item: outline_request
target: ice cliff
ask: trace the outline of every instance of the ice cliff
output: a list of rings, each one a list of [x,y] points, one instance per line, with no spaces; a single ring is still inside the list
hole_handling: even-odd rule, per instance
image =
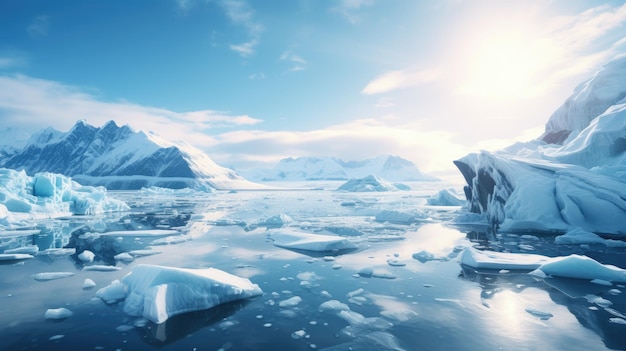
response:
[[[454,162],[466,180],[465,192],[471,211],[483,214],[495,226],[504,231],[532,231],[565,232],[574,228],[579,228],[600,234],[626,235],[626,56],[612,61],[590,79],[576,88],[572,96],[552,115],[546,126],[546,132],[537,140],[526,143],[519,143],[495,153],[485,152],[470,154]]]

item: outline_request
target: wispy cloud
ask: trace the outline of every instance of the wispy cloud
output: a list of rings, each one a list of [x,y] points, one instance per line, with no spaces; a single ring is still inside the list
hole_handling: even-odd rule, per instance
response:
[[[254,12],[250,5],[246,1],[238,0],[222,0],[220,4],[229,20],[235,24],[245,27],[247,29],[250,40],[240,44],[230,44],[230,49],[236,52],[243,57],[249,57],[255,53],[255,48],[259,42],[261,33],[264,31],[264,27],[254,19]]]
[[[180,112],[123,102],[104,102],[78,88],[46,80],[33,78],[22,75],[0,77],[0,118],[5,124],[28,129],[32,131],[51,126],[60,130],[67,130],[79,119],[86,119],[90,124],[101,125],[110,120],[114,120],[121,124],[128,124],[137,130],[152,131],[172,140],[184,140],[199,147],[208,145],[213,142],[207,131],[217,133],[219,128],[230,128],[254,125],[262,121],[246,115],[235,115],[225,112],[206,110],[187,112]]]
[[[286,50],[288,51],[283,52],[278,60],[290,63],[292,65],[288,69],[289,72],[301,71],[305,69],[308,63],[307,61],[300,56],[294,53],[290,50]]]
[[[254,80],[260,80],[265,79],[268,77],[262,72],[256,72],[258,73],[250,74],[248,77],[249,79]]]
[[[47,36],[49,31],[50,24],[50,20],[49,16],[43,15],[34,17],[29,24],[26,29],[27,33],[32,37],[43,36]]]
[[[396,70],[385,73],[379,76],[367,84],[362,91],[363,94],[370,95],[384,93],[400,89],[410,88],[434,81],[441,75],[439,69],[431,69],[429,70]]]
[[[351,24],[356,24],[362,21],[362,17],[359,11],[366,7],[370,6],[375,2],[372,0],[340,0],[338,5],[331,7],[330,11],[338,14]]]

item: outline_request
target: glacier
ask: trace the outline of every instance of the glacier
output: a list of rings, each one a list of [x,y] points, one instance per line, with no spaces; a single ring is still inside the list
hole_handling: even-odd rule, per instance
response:
[[[107,190],[103,187],[83,186],[69,178],[59,174],[44,172],[38,173],[31,177],[22,171],[0,168],[0,228],[10,228],[27,222],[33,218],[59,217],[71,215],[93,215],[108,212],[116,212],[129,210],[129,206],[121,201],[107,196]]]
[[[546,134],[539,140],[516,144],[497,152],[484,151],[468,155],[454,162],[466,180],[465,192],[471,211],[485,215],[491,223],[501,231],[514,232],[532,231],[562,233],[578,228],[592,233],[622,236],[626,235],[626,144],[626,80],[622,79],[626,70],[626,56],[609,63],[591,79],[577,87],[573,95],[552,116],[546,126]],[[563,144],[547,144],[546,140],[563,142]]]
[[[23,148],[5,148],[6,157],[0,158],[0,167],[23,170],[30,174],[41,172],[52,172],[70,176],[81,184],[104,186],[110,189],[125,190],[155,187],[180,189],[187,188],[209,191],[213,189],[238,189],[263,188],[263,186],[246,180],[234,171],[217,165],[210,157],[200,150],[184,142],[172,142],[150,132],[136,131],[126,125],[120,127],[113,120],[100,127],[95,127],[82,120],[76,123],[68,132],[60,132],[50,127],[32,135]]]

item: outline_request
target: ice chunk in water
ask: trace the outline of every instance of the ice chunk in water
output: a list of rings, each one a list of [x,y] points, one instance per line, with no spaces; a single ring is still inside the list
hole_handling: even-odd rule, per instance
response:
[[[78,257],[81,261],[86,262],[93,262],[95,255],[94,253],[88,250],[85,250],[79,254]]]
[[[312,234],[291,230],[278,230],[274,231],[270,231],[269,234],[275,246],[286,248],[320,252],[329,251],[336,251],[353,250],[357,248],[356,245],[347,239],[341,237],[329,235]]]
[[[38,273],[33,275],[33,278],[38,281],[46,281],[64,278],[69,277],[74,275],[74,273],[70,272],[41,272],[43,273]]]
[[[156,323],[162,323],[170,317],[183,313],[208,309],[221,304],[262,294],[261,290],[258,285],[252,283],[247,279],[238,277],[214,268],[202,269],[189,269],[151,265],[138,265],[120,281],[115,281],[110,285],[98,291],[96,295],[108,303],[125,298],[124,312],[133,316],[141,316]]]
[[[45,313],[44,317],[47,319],[56,319],[54,320],[64,319],[70,317],[73,313],[69,310],[65,308],[59,308],[55,309],[48,309]]]

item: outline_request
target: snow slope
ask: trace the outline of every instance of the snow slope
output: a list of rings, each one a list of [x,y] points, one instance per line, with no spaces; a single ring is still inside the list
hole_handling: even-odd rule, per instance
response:
[[[91,185],[103,185],[110,189],[138,189],[144,187],[155,186],[169,188],[182,188],[187,187],[205,189],[257,188],[261,186],[248,181],[232,170],[219,166],[201,151],[185,143],[173,143],[151,133],[135,132],[127,125],[120,127],[112,120],[100,128],[89,125],[83,121],[78,121],[68,133],[63,133],[50,128],[43,130],[32,136],[26,146],[20,151],[0,160],[0,167],[24,170],[29,174],[40,172],[53,172],[70,176],[81,183]]]
[[[397,156],[386,155],[359,161],[345,161],[332,157],[317,158],[313,157],[288,158],[281,160],[273,169],[256,169],[243,172],[250,179],[261,181],[271,181],[282,180],[292,181],[315,180],[346,180],[354,178],[363,178],[369,175],[374,175],[392,181],[432,181],[437,179],[421,172],[414,163]]]
[[[483,152],[466,156],[454,162],[468,182],[465,191],[472,212],[486,214],[491,223],[505,231],[522,231],[533,230],[555,232],[565,232],[578,228],[594,233],[626,235],[626,140],[626,102],[624,98],[626,90],[626,58],[620,58],[608,64],[590,80],[576,88],[575,92],[550,119],[546,131],[567,131],[562,145],[546,144],[549,133],[542,136],[542,140],[515,145],[496,153]]]

